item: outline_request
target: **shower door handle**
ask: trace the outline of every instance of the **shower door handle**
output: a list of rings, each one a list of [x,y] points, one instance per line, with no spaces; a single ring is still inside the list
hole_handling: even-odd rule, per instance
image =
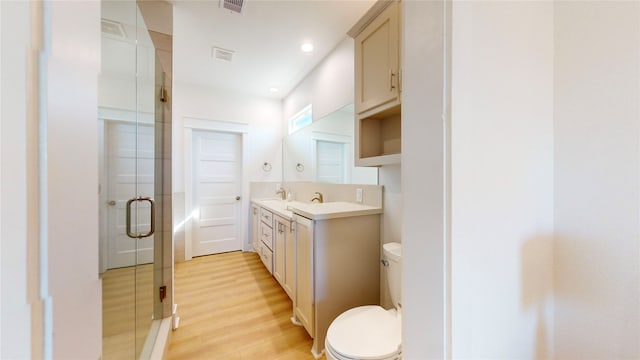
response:
[[[155,231],[155,201],[150,197],[138,197],[129,199],[126,204],[126,231],[127,235],[131,238],[143,238],[151,236]],[[150,228],[149,232],[142,234],[138,234],[132,233],[131,228],[131,204],[138,201],[148,201],[150,204]]]

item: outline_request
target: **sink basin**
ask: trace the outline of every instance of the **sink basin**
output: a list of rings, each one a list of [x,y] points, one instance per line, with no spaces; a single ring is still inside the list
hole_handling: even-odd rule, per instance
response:
[[[264,200],[260,200],[260,203],[264,204],[266,206],[282,207],[284,208],[286,202],[285,200],[271,199],[268,199]]]
[[[286,200],[274,199],[263,199],[255,201],[264,207],[268,208],[273,211],[277,212],[286,217],[291,218],[292,214],[287,208],[288,203]]]

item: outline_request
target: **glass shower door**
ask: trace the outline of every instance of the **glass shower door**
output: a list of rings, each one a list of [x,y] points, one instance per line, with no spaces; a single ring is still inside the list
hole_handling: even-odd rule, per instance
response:
[[[153,312],[159,299],[155,290],[161,272],[155,271],[157,263],[160,238],[156,234],[157,206],[153,197],[157,186],[162,186],[156,180],[156,129],[155,84],[156,78],[155,49],[135,0],[102,0],[102,68],[99,84],[100,207],[100,255],[103,286],[103,359],[133,359],[148,358],[155,339],[157,330],[152,325],[154,319],[158,319],[162,316]]]
[[[136,359],[148,359],[156,334],[152,332],[152,325],[154,318],[154,302],[157,298],[154,291],[154,269],[156,233],[156,204],[154,195],[156,186],[155,168],[156,150],[155,142],[156,138],[155,79],[155,50],[142,16],[136,5],[137,36],[136,57],[137,68],[136,85],[136,112],[137,116],[136,127],[136,195],[128,200],[132,207],[129,218],[132,232],[127,234],[129,238],[136,243],[136,281],[135,288],[136,294],[135,309]]]

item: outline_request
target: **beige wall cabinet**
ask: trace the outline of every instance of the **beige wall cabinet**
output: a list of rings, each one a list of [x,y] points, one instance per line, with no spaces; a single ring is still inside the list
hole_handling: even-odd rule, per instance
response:
[[[357,306],[379,303],[380,270],[380,256],[379,215],[370,215],[335,218],[324,220],[313,220],[294,214],[295,224],[297,273],[296,284],[296,298],[294,302],[294,319],[303,325],[314,341],[311,351],[317,358],[323,352],[326,333],[330,324],[340,313]]]
[[[356,166],[378,166],[400,162],[401,144],[401,56],[400,26],[401,18],[399,1],[378,1],[348,33],[355,39],[355,106],[356,113],[355,160]]]
[[[377,107],[393,102],[399,103],[400,99],[399,92],[399,21],[398,6],[397,2],[392,2],[363,29],[355,38],[355,110],[357,115]]]

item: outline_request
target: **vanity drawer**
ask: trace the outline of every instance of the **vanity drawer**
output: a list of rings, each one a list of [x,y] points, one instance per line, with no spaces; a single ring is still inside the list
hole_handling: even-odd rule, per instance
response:
[[[260,208],[261,221],[270,227],[273,227],[273,213],[263,208]]]
[[[269,249],[273,249],[273,232],[272,227],[271,227],[264,223],[261,223],[260,229],[261,233],[260,237],[263,244],[264,243]]]
[[[269,272],[270,273],[274,272],[273,271],[273,252],[263,243],[261,243],[259,253],[262,261],[265,266]]]

